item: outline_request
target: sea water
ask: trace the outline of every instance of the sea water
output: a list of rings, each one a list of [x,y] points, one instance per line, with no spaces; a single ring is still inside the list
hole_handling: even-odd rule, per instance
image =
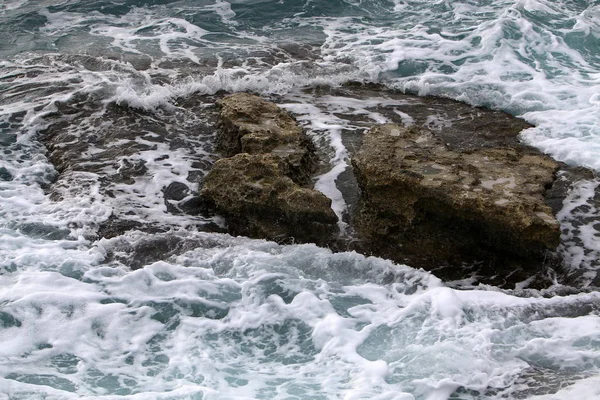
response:
[[[74,102],[85,112],[77,119],[61,115],[74,137],[89,138],[109,126],[138,130],[138,119],[108,117],[113,106],[134,110],[148,121],[159,121],[166,130],[192,134],[211,105],[204,95],[247,90],[273,98],[297,116],[330,164],[314,184],[331,199],[334,210],[341,217],[348,206],[335,183],[350,165],[342,133],[359,128],[338,116],[350,113],[373,123],[389,122],[376,108],[394,101],[384,95],[358,99],[336,96],[316,96],[303,89],[359,81],[411,93],[442,96],[508,112],[536,125],[520,134],[523,141],[568,164],[600,170],[600,2],[589,0],[370,0],[233,0],[3,0],[0,6],[0,399],[19,399],[591,399],[600,399],[600,295],[594,288],[599,254],[598,211],[591,205],[599,182],[593,179],[575,184],[558,215],[563,231],[563,253],[569,267],[580,270],[582,278],[569,288],[558,279],[545,290],[527,289],[527,281],[510,290],[488,286],[444,282],[428,272],[352,252],[336,253],[311,245],[284,245],[202,231],[203,218],[169,213],[161,196],[166,185],[177,180],[199,189],[185,177],[196,168],[191,159],[215,157],[201,142],[195,148],[156,147],[133,155],[148,162],[149,176],[106,196],[102,172],[55,171],[39,138],[65,103]],[[97,238],[98,226],[120,211],[156,225],[155,232],[132,231],[112,238]],[[178,244],[178,251],[159,257],[146,257],[136,249],[149,249],[165,241]],[[192,100],[202,103],[194,112],[181,105]],[[397,118],[409,126],[415,120],[400,111]],[[92,146],[85,150],[91,159],[100,150]],[[573,216],[581,216],[589,224],[573,223]],[[443,118],[428,122],[443,129]]]

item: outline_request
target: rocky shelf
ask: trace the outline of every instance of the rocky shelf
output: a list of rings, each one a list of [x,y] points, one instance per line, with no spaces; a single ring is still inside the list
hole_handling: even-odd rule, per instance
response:
[[[206,178],[201,197],[213,206],[214,211],[226,217],[231,233],[286,242],[313,242],[339,250],[351,249],[427,269],[434,269],[447,279],[462,279],[470,268],[477,265],[477,273],[487,275],[493,283],[503,284],[506,275],[513,275],[513,279],[526,279],[551,264],[559,267],[561,260],[555,250],[560,243],[560,222],[556,219],[557,205],[566,194],[564,182],[555,186],[559,170],[568,168],[536,150],[518,143],[517,134],[528,125],[505,114],[479,109],[479,117],[471,128],[475,137],[456,139],[456,132],[443,135],[422,127],[406,127],[400,124],[374,125],[353,148],[351,173],[357,184],[346,184],[344,195],[358,200],[347,218],[350,235],[333,235],[336,219],[323,196],[309,188],[303,188],[312,169],[312,148],[290,114],[259,97],[243,93],[230,96],[220,101],[218,144],[223,154],[229,156],[218,161]],[[498,115],[509,122],[497,123]]]
[[[260,97],[244,93],[227,96],[191,96],[176,103],[177,107],[155,114],[81,97],[56,105],[56,112],[46,115],[47,128],[39,134],[59,174],[48,190],[55,199],[82,194],[111,208],[111,215],[88,233],[91,239],[118,236],[128,231],[167,232],[172,228],[197,229],[275,240],[281,243],[316,243],[337,251],[352,250],[431,270],[445,280],[470,279],[477,274],[476,281],[511,287],[538,272],[541,288],[550,282],[544,277],[550,264],[559,271],[562,261],[556,249],[572,238],[562,230],[557,217],[570,190],[577,181],[596,179],[595,172],[558,163],[519,142],[518,134],[531,125],[508,114],[470,106],[446,99],[405,95],[375,85],[349,85],[338,88],[320,87],[307,89],[309,99],[324,97],[351,99],[360,102],[376,97],[389,99],[390,106],[376,104],[374,111],[392,123],[380,125],[361,114],[339,111],[335,116],[350,122],[357,128],[343,131],[341,137],[353,165],[339,176],[336,184],[348,206],[341,225],[328,198],[312,188],[314,176],[327,171],[326,144],[312,142],[291,113]],[[165,241],[142,250],[144,260],[162,259],[187,249],[186,243]],[[155,174],[164,174],[160,187],[155,187]],[[83,115],[91,126],[77,125]],[[347,226],[342,234],[337,230],[340,225]],[[591,200],[600,203],[600,194]]]

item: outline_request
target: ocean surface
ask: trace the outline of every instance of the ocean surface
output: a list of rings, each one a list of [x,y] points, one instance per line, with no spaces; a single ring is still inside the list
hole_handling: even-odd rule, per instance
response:
[[[213,95],[247,90],[271,98],[296,115],[329,163],[314,185],[332,199],[333,209],[342,217],[348,205],[335,183],[349,166],[344,131],[359,129],[339,115],[346,113],[373,124],[390,120],[376,108],[402,106],[383,94],[360,98],[316,94],[319,87],[336,87],[349,82],[377,83],[387,90],[445,97],[510,113],[534,125],[521,133],[521,139],[560,161],[600,171],[600,0],[0,0],[0,399],[357,399],[434,400],[459,399],[600,400],[600,295],[597,276],[600,253],[599,212],[592,205],[600,180],[580,181],[569,194],[558,217],[563,227],[563,255],[578,279],[566,282],[557,275],[545,289],[530,289],[526,281],[505,289],[468,281],[446,283],[431,273],[353,252],[336,253],[313,245],[282,245],[204,230],[223,221],[173,212],[162,196],[167,186],[177,181],[197,192],[199,179],[214,160]],[[60,130],[69,139],[53,144],[53,153],[85,142],[75,154],[87,169],[54,167],[43,135]],[[104,238],[98,227],[120,214],[152,227]],[[124,149],[113,166],[93,162],[108,149]],[[116,183],[107,177],[124,173],[134,163],[147,171]],[[173,244],[168,253],[153,257],[165,242]],[[442,129],[447,121],[433,118],[427,124]],[[402,121],[410,125],[412,116],[397,112]],[[154,138],[172,135],[168,146]],[[572,223],[575,214],[588,223]]]

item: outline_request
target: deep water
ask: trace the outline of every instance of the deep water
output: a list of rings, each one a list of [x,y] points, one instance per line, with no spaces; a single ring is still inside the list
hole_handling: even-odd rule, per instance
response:
[[[521,139],[560,161],[600,172],[600,2],[589,0],[330,0],[115,0],[3,0],[0,4],[0,399],[532,399],[600,399],[600,295],[597,290],[600,241],[598,210],[593,206],[600,180],[582,180],[571,191],[558,215],[563,233],[562,254],[576,281],[550,275],[548,288],[533,290],[524,281],[509,289],[477,284],[476,280],[445,282],[428,272],[351,252],[334,253],[310,244],[286,246],[213,232],[223,221],[175,212],[164,198],[165,189],[175,181],[195,192],[214,158],[214,95],[249,90],[274,100],[295,114],[317,145],[325,162],[314,186],[332,199],[335,212],[342,217],[348,205],[336,184],[349,165],[344,131],[362,132],[366,123],[388,122],[391,117],[378,111],[383,106],[396,110],[398,122],[415,123],[386,90],[446,97],[514,114],[535,126],[522,132]],[[55,146],[74,149],[87,167],[56,169],[46,144],[49,132],[70,138]],[[378,83],[385,91],[359,98],[317,94],[320,87],[336,87],[351,82]],[[109,236],[99,228],[120,215],[148,228]],[[449,122],[440,115],[427,121],[431,129],[443,129]],[[96,161],[105,154],[116,154],[113,164]]]

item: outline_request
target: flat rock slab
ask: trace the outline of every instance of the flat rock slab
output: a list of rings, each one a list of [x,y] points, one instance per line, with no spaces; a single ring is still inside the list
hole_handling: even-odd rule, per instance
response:
[[[362,204],[355,219],[358,235],[379,253],[393,253],[424,258],[429,262],[446,262],[456,264],[484,259],[489,260],[510,258],[535,259],[543,258],[546,251],[554,251],[560,242],[560,226],[551,209],[544,201],[544,192],[552,183],[559,165],[547,156],[522,148],[480,148],[454,152],[440,139],[427,130],[388,124],[373,127],[366,135],[361,149],[352,159],[355,174],[362,192]]]

